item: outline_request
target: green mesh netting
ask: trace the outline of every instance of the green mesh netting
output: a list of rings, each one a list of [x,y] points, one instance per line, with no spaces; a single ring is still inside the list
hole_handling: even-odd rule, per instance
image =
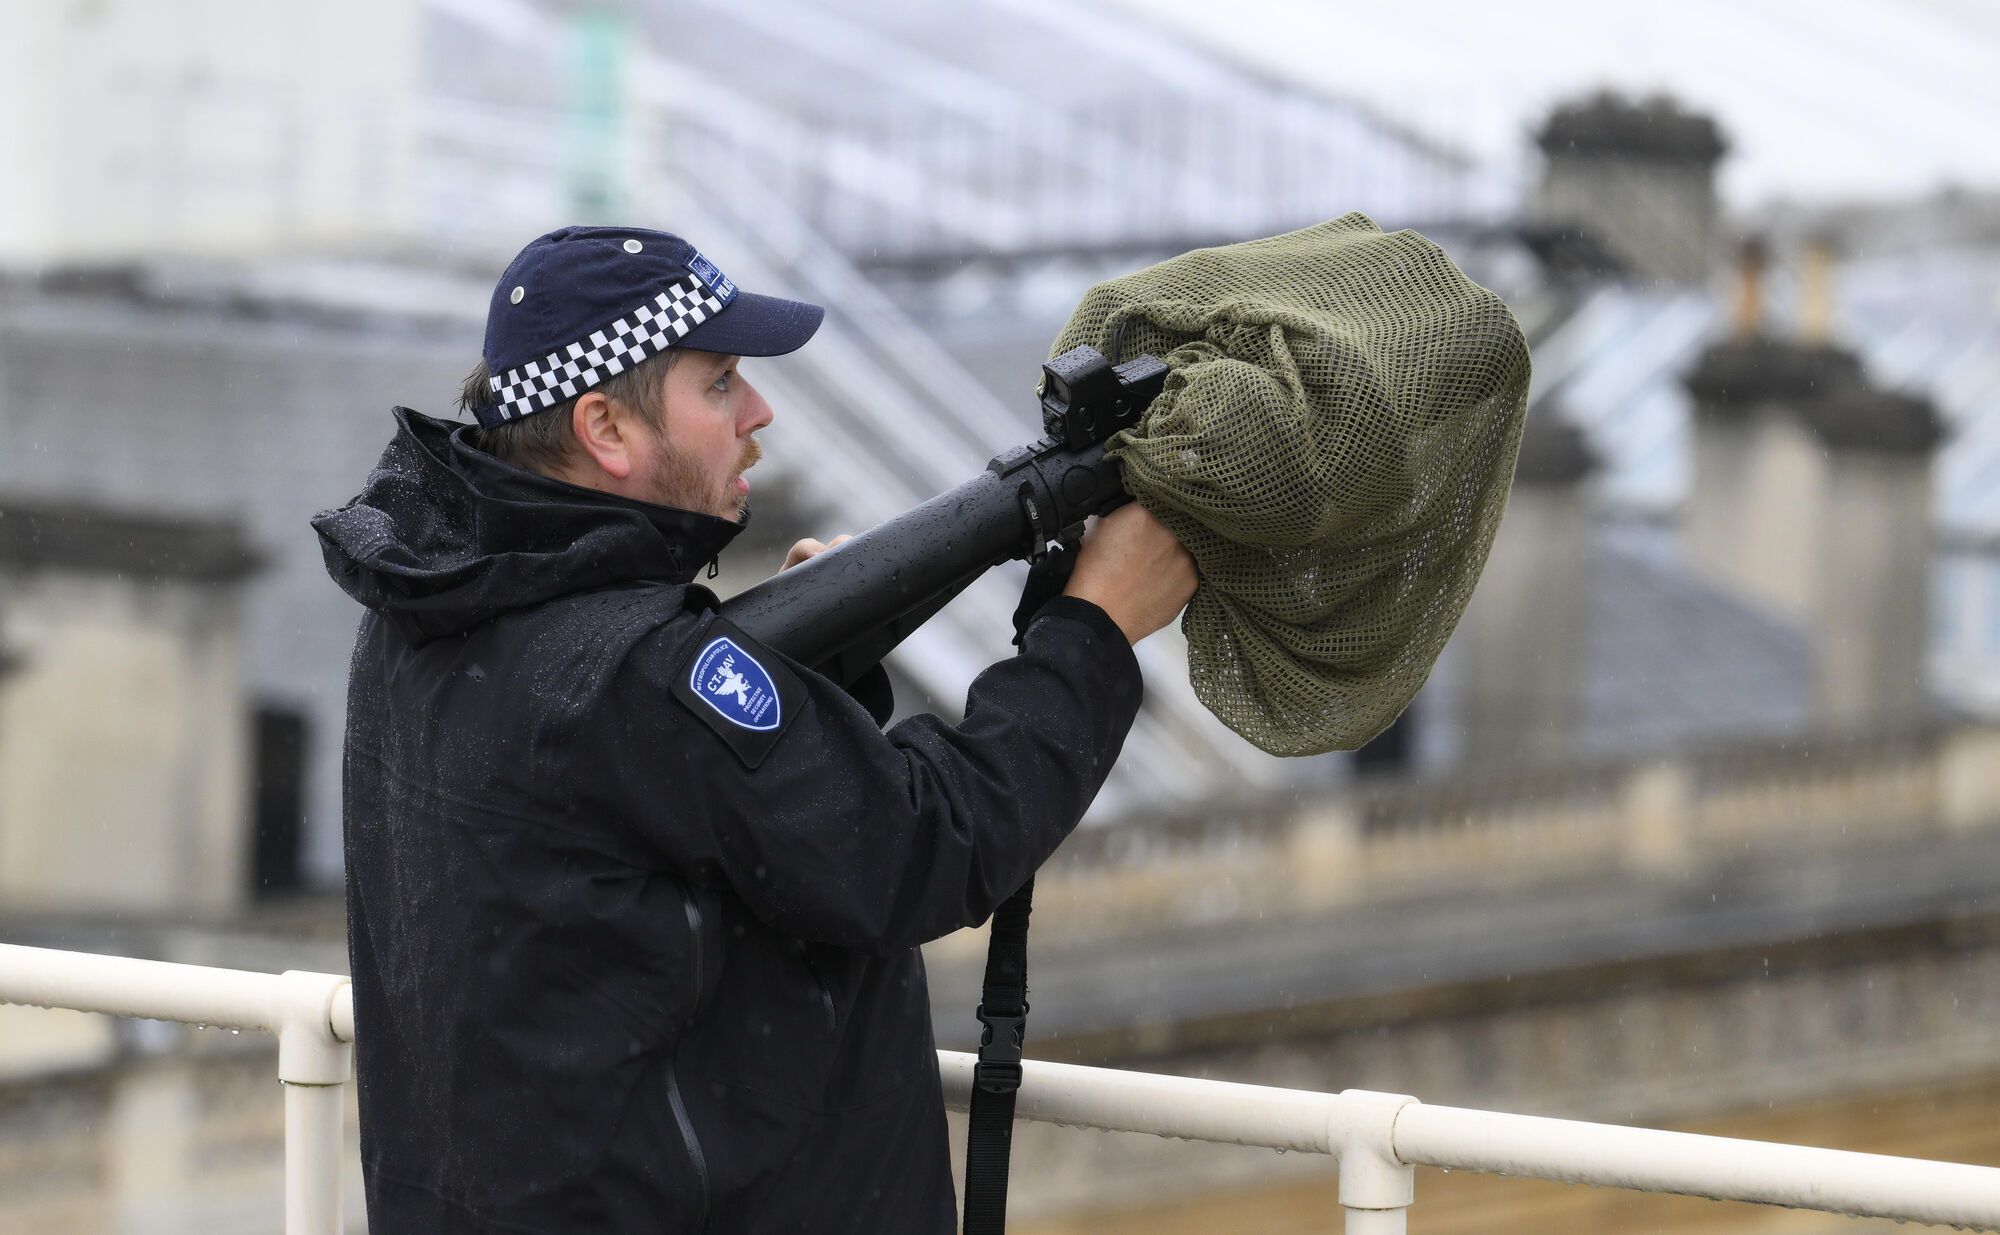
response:
[[[1200,585],[1183,619],[1196,695],[1228,726],[1270,754],[1303,755],[1357,747],[1393,722],[1423,683],[1473,589],[1504,507],[1525,412],[1530,366],[1525,338],[1499,298],[1466,278],[1436,245],[1412,231],[1386,234],[1360,213],[1264,240],[1195,251],[1090,289],[1049,354],[1088,343],[1118,361],[1151,352],[1171,366],[1164,390],[1137,426],[1112,439],[1129,491],[1181,538],[1199,567]]]

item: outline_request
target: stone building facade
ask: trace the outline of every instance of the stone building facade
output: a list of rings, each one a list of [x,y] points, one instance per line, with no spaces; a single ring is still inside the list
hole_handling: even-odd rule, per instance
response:
[[[236,524],[132,515],[67,503],[0,502],[0,778],[0,905],[13,914],[41,911],[232,914],[250,897],[252,731],[244,694],[243,594],[259,561]]]

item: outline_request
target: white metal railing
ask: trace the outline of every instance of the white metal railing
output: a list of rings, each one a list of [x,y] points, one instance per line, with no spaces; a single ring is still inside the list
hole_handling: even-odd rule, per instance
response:
[[[0,1002],[273,1033],[279,1044],[278,1076],[285,1093],[286,1235],[338,1235],[342,1228],[341,1163],[344,1084],[352,1077],[353,1016],[350,981],[346,976],[296,971],[272,974],[0,944]]]
[[[1427,1105],[1409,1096],[1353,1090],[1330,1094],[1032,1061],[1026,1063],[1017,1117],[1053,1123],[1333,1155],[1339,1163],[1339,1198],[1349,1235],[1402,1235],[1414,1196],[1414,1167],[1423,1165],[2000,1231],[2000,1168],[1984,1167]],[[334,1235],[342,1229],[340,1182],[342,1087],[352,1074],[353,1011],[350,981],[344,976],[293,971],[276,975],[0,944],[0,1001],[276,1033],[286,1105],[286,1230],[289,1235]],[[970,1091],[974,1057],[940,1051],[947,1104],[963,1110]]]

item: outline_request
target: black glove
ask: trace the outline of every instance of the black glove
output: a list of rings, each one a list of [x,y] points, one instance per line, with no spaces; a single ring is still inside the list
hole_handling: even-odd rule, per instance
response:
[[[1076,545],[1068,541],[1058,541],[1050,544],[1042,556],[1031,563],[1027,580],[1021,599],[1013,615],[1015,633],[1013,642],[1017,649],[1022,646],[1027,628],[1041,608],[1049,601],[1062,594],[1074,570],[1076,559]]]

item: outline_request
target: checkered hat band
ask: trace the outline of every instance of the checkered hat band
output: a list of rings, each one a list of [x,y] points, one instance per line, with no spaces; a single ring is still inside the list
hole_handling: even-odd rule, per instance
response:
[[[670,347],[724,308],[729,301],[714,294],[697,275],[687,275],[645,304],[581,340],[490,379],[494,403],[474,410],[483,426],[492,427],[534,413],[581,394]]]

